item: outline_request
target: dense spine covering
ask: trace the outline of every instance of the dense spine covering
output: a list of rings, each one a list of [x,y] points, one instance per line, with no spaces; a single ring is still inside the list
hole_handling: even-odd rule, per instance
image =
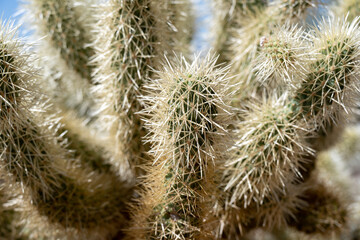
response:
[[[313,36],[314,48],[318,51],[318,56],[311,66],[311,70],[294,95],[292,108],[299,112],[299,116],[310,124],[309,129],[312,125],[312,133],[309,137],[309,142],[313,148],[319,151],[329,146],[328,142],[324,142],[324,138],[337,128],[337,125],[347,117],[351,116],[352,110],[355,106],[354,101],[354,97],[359,95],[358,80],[359,82],[359,71],[358,67],[359,55],[359,18],[354,19],[352,22],[346,22],[346,18],[344,19],[328,20],[321,23]],[[322,183],[310,178],[304,184],[310,184],[310,187],[304,192],[303,198],[308,204],[308,208],[301,212],[301,220],[295,224],[298,229],[310,233],[335,234],[347,224],[348,216],[348,210],[340,195],[330,191]],[[311,168],[306,170],[310,173],[313,169]],[[330,144],[335,144],[335,140]]]
[[[297,23],[305,20],[308,9],[315,7],[319,2],[315,0],[279,0],[275,1],[257,0],[244,0],[240,1],[222,0],[213,0],[214,13],[217,23],[215,30],[214,48],[221,56],[224,61],[231,62],[236,66],[248,57],[253,55],[257,45],[262,35],[270,33],[275,26],[284,24],[286,22]],[[243,60],[240,56],[246,57]]]
[[[323,135],[327,136],[340,120],[348,116],[354,106],[353,97],[359,94],[358,86],[358,71],[357,64],[359,56],[359,35],[358,18],[348,24],[345,19],[329,20],[321,23],[312,33],[312,37],[306,40],[310,49],[302,48],[304,54],[298,53],[297,58],[306,57],[305,61],[309,62],[305,68],[301,70],[301,74],[286,75],[292,86],[289,90],[290,94],[285,94],[280,98],[276,98],[276,94],[265,97],[266,101],[261,108],[248,104],[248,114],[243,114],[238,132],[239,140],[235,146],[235,158],[225,161],[224,190],[230,193],[227,203],[230,206],[236,206],[244,209],[245,214],[258,216],[262,216],[263,220],[247,223],[240,223],[239,226],[247,224],[247,228],[252,225],[258,226],[265,225],[271,226],[266,219],[271,210],[277,210],[274,206],[269,212],[269,207],[280,200],[284,196],[289,197],[291,191],[294,187],[304,189],[302,194],[296,195],[287,208],[287,214],[273,215],[272,226],[280,226],[290,221],[289,216],[293,218],[299,216],[297,221],[299,229],[303,229],[305,225],[309,227],[300,215],[307,210],[297,211],[302,205],[316,208],[316,204],[323,204],[326,211],[317,213],[322,217],[332,219],[337,223],[327,227],[326,232],[334,231],[345,224],[345,219],[335,219],[337,212],[329,212],[332,207],[326,208],[326,198],[341,209],[341,215],[346,215],[346,209],[336,195],[325,192],[314,186],[309,186],[310,176],[316,164],[314,153],[324,149],[319,144]],[[323,225],[314,223],[312,232],[322,232]],[[277,54],[278,62],[289,57],[285,54]],[[280,46],[270,48],[271,53],[279,53]],[[317,218],[309,212],[313,222]],[[259,56],[265,58],[269,57],[267,53]],[[278,78],[283,81],[282,76],[278,74]],[[265,41],[262,46],[269,45]],[[272,81],[270,77],[265,81]],[[271,98],[277,99],[274,103]],[[235,210],[230,207],[230,212]]]
[[[1,26],[0,43],[0,60],[1,76],[0,87],[1,103],[0,113],[1,117],[0,128],[1,168],[2,176],[6,176],[6,180],[13,185],[14,191],[17,187],[23,195],[23,205],[29,207],[28,214],[39,217],[28,221],[30,225],[35,223],[41,216],[53,227],[42,233],[51,235],[57,233],[62,229],[66,233],[75,233],[69,238],[98,237],[110,237],[117,233],[123,223],[124,201],[129,195],[129,188],[123,180],[118,186],[106,183],[113,181],[110,176],[100,175],[85,168],[81,169],[74,164],[70,163],[70,153],[57,144],[58,138],[48,130],[52,123],[50,119],[45,119],[37,115],[38,107],[43,108],[38,102],[47,102],[44,98],[35,94],[35,78],[34,71],[28,63],[27,53],[22,49],[23,47],[7,27]],[[34,227],[34,231],[42,225],[40,224]]]
[[[277,31],[277,26],[281,26],[285,24],[301,24],[305,22],[305,19],[310,8],[315,7],[315,1],[306,1],[310,4],[295,4],[298,2],[302,2],[302,0],[298,1],[289,1],[293,3],[288,3],[288,1],[275,1],[265,8],[245,18],[237,18],[238,26],[230,29],[231,34],[233,37],[229,43],[230,49],[228,58],[231,59],[232,73],[237,76],[234,80],[242,84],[238,90],[238,98],[234,104],[245,101],[249,96],[259,94],[262,88],[257,80],[254,68],[259,62],[256,61],[258,55],[261,48],[259,47],[264,40],[264,37],[271,39],[272,33]],[[293,12],[298,12],[295,16]],[[244,94],[245,92],[249,94]]]
[[[290,108],[284,108],[284,98],[280,99],[266,103],[261,103],[261,107],[254,105],[251,106],[251,111],[240,124],[237,135],[239,138],[235,146],[235,156],[229,159],[225,164],[226,167],[224,176],[226,184],[224,190],[231,192],[230,204],[241,204],[245,208],[255,201],[259,205],[263,204],[265,199],[272,198],[277,198],[276,193],[280,192],[285,189],[286,184],[295,180],[300,174],[299,170],[304,162],[304,156],[313,153],[304,139],[307,133],[305,127],[300,125]]]
[[[110,162],[109,157],[107,157],[111,154],[107,152],[109,148],[106,146],[110,144],[101,137],[96,135],[96,130],[93,130],[87,127],[85,122],[81,119],[78,118],[74,112],[70,111],[61,110],[60,113],[56,114],[60,119],[59,129],[57,131],[59,135],[63,136],[60,143],[72,153],[72,158],[76,161],[80,162],[82,165],[100,173],[113,174],[111,173],[115,170]],[[127,165],[121,167],[123,171],[119,172],[124,178],[127,173]]]
[[[69,0],[62,1],[58,0],[34,0],[34,3],[40,11],[38,14],[44,25],[42,30],[44,34],[49,34],[50,42],[51,40],[58,50],[62,58],[70,68],[74,69],[82,77],[91,83],[91,76],[92,68],[88,63],[90,57],[94,54],[94,50],[89,46],[90,40],[85,27],[79,19],[79,14],[77,13],[73,2]]]
[[[346,195],[346,191],[353,191],[350,196],[357,196],[347,178],[357,170],[346,171],[332,162],[319,159],[320,152],[338,141],[333,136],[342,132],[340,126],[350,118],[359,92],[359,67],[360,40],[359,17],[348,23],[353,14],[343,19],[325,19],[309,30],[301,26],[309,9],[318,5],[317,0],[213,0],[222,8],[216,50],[224,55],[216,59],[208,55],[202,60],[197,56],[192,64],[187,61],[192,26],[188,0],[109,0],[94,5],[100,9],[88,8],[96,0],[27,0],[32,11],[38,35],[43,36],[36,53],[46,57],[37,62],[43,69],[42,86],[38,85],[36,72],[29,62],[29,54],[15,37],[11,26],[0,25],[0,224],[0,237],[42,239],[242,239],[259,227],[284,239],[281,229],[289,229],[315,236],[349,237],[358,230],[358,203],[348,206],[349,202],[359,200]],[[230,68],[233,75],[231,87],[236,94],[236,109],[227,106],[229,91],[227,72]],[[37,90],[51,83],[55,105]],[[351,0],[342,2],[339,11],[355,5]],[[232,62],[232,67],[223,69],[215,63]],[[184,51],[181,58],[173,58],[170,52]],[[137,192],[132,191],[135,180],[139,182]],[[164,54],[168,56],[164,65],[160,65]],[[99,100],[94,107],[92,95]],[[131,169],[140,178],[134,179]],[[96,24],[96,31],[89,31]]]
[[[358,82],[359,70],[357,66],[359,57],[359,17],[349,23],[344,19],[328,20],[321,23],[313,36],[312,42],[317,53],[317,57],[312,64],[309,72],[303,82],[295,92],[293,96],[293,102],[292,109],[299,112],[299,118],[307,122],[311,133],[309,140],[311,147],[318,151],[323,150],[329,143],[323,143],[323,138],[331,134],[336,128],[340,121],[351,115],[354,104],[353,98],[359,95]],[[329,191],[320,183],[311,185],[305,193],[303,197],[308,204],[308,209],[301,213],[306,215],[306,221],[297,221],[297,227],[300,229],[311,227],[305,231],[328,233],[337,231],[346,224],[347,209],[339,196]],[[310,178],[304,183],[305,185],[314,180]],[[314,218],[324,219],[318,223]],[[311,172],[313,167],[306,171]],[[303,220],[304,215],[301,216]]]
[[[300,113],[302,118],[311,122],[314,130],[314,138],[313,149],[322,150],[328,143],[322,143],[322,136],[330,134],[339,122],[350,116],[353,107],[355,107],[354,98],[358,95],[359,75],[358,61],[360,52],[359,49],[359,18],[357,18],[350,23],[343,19],[338,19],[334,21],[328,20],[320,24],[314,35],[312,40],[317,57],[311,65],[309,73],[295,92],[293,98],[293,104],[292,108]]]
[[[93,83],[92,76],[93,67],[89,62],[95,51],[89,44],[92,42],[91,27],[93,17],[88,4],[92,5],[91,1],[78,0],[26,0],[24,8],[27,9],[24,19],[26,23],[30,22],[38,37],[42,37],[37,47],[37,53],[43,58],[39,61],[39,65],[43,68],[43,72],[46,90],[57,100],[56,103],[63,107],[76,110],[81,117],[92,117],[93,113],[93,98],[90,93],[90,87]]]
[[[224,69],[215,70],[215,60],[208,55],[204,60],[196,60],[191,64],[187,63],[184,58],[178,59],[176,63],[167,63],[158,74],[160,78],[150,85],[149,89],[152,93],[148,100],[149,107],[146,112],[151,116],[147,124],[150,131],[149,140],[152,144],[151,152],[154,157],[154,164],[149,169],[149,174],[145,180],[146,189],[142,194],[141,206],[133,206],[135,213],[133,219],[135,225],[129,233],[131,237],[154,239],[198,239],[201,235],[209,237],[206,232],[201,230],[203,218],[201,214],[209,214],[201,208],[206,206],[206,201],[211,198],[211,192],[213,188],[209,185],[213,182],[214,170],[224,152],[226,141],[226,127],[230,118],[229,108],[222,99],[226,95],[227,87]],[[141,228],[143,235],[138,233]],[[147,217],[144,213],[148,213]]]
[[[115,140],[115,148],[121,160],[127,162],[140,173],[139,166],[147,159],[146,152],[150,149],[142,140],[146,133],[144,128],[144,124],[137,113],[143,109],[140,98],[143,93],[143,84],[152,74],[153,69],[157,64],[161,55],[166,52],[168,43],[163,40],[168,38],[168,30],[165,25],[166,19],[164,16],[162,1],[155,1],[123,0],[121,1],[111,0],[101,9],[102,13],[97,29],[99,36],[96,42],[98,47],[95,61],[97,65],[96,74],[96,79],[99,84],[93,88],[100,100],[101,121],[109,132],[110,138]]]
[[[309,133],[304,124],[297,120],[297,116],[288,105],[288,97],[285,93],[281,98],[274,96],[262,102],[252,104],[235,130],[236,142],[232,150],[232,157],[225,160],[222,180],[220,185],[223,190],[224,202],[223,210],[219,212],[222,227],[217,230],[219,235],[227,239],[239,238],[247,233],[252,229],[258,227],[263,227],[269,230],[286,225],[288,221],[294,218],[299,209],[305,205],[301,198],[302,186],[297,186],[302,176],[302,170],[309,157],[313,156],[313,151],[306,141],[306,137]]]
[[[231,29],[235,28],[239,28],[242,26],[238,21],[239,18],[244,19],[248,18],[252,16],[267,7],[267,0],[241,0],[237,1],[227,0],[212,0],[212,4],[214,19],[214,24],[215,26],[212,30],[213,38],[213,44],[215,52],[220,55],[218,61],[220,63],[225,62],[229,62],[230,60],[228,56],[230,49],[229,41],[233,36]]]
[[[309,64],[312,60],[311,57],[312,53],[307,53],[307,50],[310,46],[309,41],[306,37],[304,31],[301,27],[291,26],[289,24],[285,24],[278,29],[272,32],[272,35],[264,36],[260,39],[258,53],[254,61],[254,71],[256,75],[256,78],[263,86],[268,87],[270,92],[274,89],[282,89],[282,91],[292,88],[296,88],[301,81],[297,82],[293,79],[303,79],[308,71]]]
[[[315,7],[316,5],[320,3],[320,1],[316,0],[275,0],[273,4],[279,8],[280,8],[281,13],[282,21],[296,21],[300,19],[303,19],[305,15],[309,8]]]

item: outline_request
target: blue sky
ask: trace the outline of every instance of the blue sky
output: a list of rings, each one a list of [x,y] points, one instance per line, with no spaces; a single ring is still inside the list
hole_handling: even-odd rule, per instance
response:
[[[7,20],[11,18],[15,13],[17,11],[18,1],[16,0],[0,0],[0,17],[1,15],[3,20]]]
[[[3,21],[15,20],[15,22],[17,21],[19,17],[15,17],[14,15],[16,14],[19,9],[18,10],[18,6],[21,0],[0,0],[0,18]],[[26,36],[26,34],[24,30],[21,26],[18,32],[19,36]]]
[[[211,7],[209,3],[211,1],[201,0],[192,0],[193,4],[194,2],[195,13],[199,13],[194,17],[196,18],[195,23],[195,30],[193,43],[193,47],[195,51],[199,51],[206,52],[210,47],[210,40],[212,39],[209,39],[210,28],[209,24],[211,19],[211,11],[210,9]]]

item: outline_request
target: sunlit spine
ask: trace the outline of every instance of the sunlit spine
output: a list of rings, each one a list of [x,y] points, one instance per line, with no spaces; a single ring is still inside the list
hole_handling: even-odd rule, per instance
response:
[[[140,207],[136,205],[132,207],[134,225],[129,231],[129,236],[138,239],[146,238],[151,239],[196,239],[210,237],[211,233],[202,230],[204,215],[208,214],[202,207],[210,206],[207,211],[212,211],[211,203],[207,203],[212,197],[212,191],[216,186],[211,187],[217,163],[226,151],[226,127],[230,118],[229,108],[225,103],[227,87],[225,73],[226,69],[215,69],[215,59],[209,55],[203,60],[197,59],[191,65],[183,58],[179,59],[174,63],[167,63],[158,74],[159,79],[148,86],[152,93],[147,99],[149,106],[145,112],[150,116],[147,125],[150,131],[149,140],[152,144],[151,152],[154,157],[154,164],[148,168],[149,174],[145,180],[145,189],[141,194]]]
[[[0,113],[1,117],[0,128],[1,175],[12,187],[12,191],[16,191],[22,195],[19,206],[26,217],[22,218],[27,230],[32,228],[30,236],[36,239],[38,234],[50,237],[61,235],[67,236],[71,239],[96,238],[100,236],[105,239],[113,237],[124,223],[125,202],[128,198],[130,193],[130,185],[124,180],[119,182],[117,186],[110,184],[113,180],[110,176],[96,173],[73,162],[69,151],[59,145],[59,138],[50,129],[55,122],[51,119],[38,114],[38,112],[43,111],[47,101],[45,97],[40,95],[36,91],[36,72],[30,64],[30,58],[26,50],[14,34],[15,30],[10,25],[1,25],[0,40],[0,96]]]
[[[108,132],[109,139],[115,142],[114,147],[115,156],[114,165],[120,159],[131,166],[139,174],[143,173],[141,166],[150,160],[146,153],[149,149],[148,144],[144,143],[143,139],[146,134],[146,130],[138,112],[143,110],[143,104],[140,97],[144,94],[143,83],[153,75],[153,69],[157,67],[164,53],[170,52],[170,45],[174,43],[175,30],[166,24],[174,12],[168,11],[171,4],[160,1],[153,1],[125,0],[119,1],[111,0],[100,7],[99,16],[100,20],[96,27],[99,36],[95,42],[96,50],[96,56],[94,60],[96,66],[95,73],[95,78],[98,84],[94,86],[93,91],[99,99],[98,103],[100,111],[98,123]]]

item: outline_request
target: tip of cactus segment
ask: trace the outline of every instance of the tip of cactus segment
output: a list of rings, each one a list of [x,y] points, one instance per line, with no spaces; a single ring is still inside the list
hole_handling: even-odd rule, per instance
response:
[[[310,61],[310,54],[307,54],[308,42],[306,38],[306,35],[301,27],[296,26],[284,25],[280,29],[275,31],[270,37],[263,36],[260,40],[260,51],[255,61],[254,71],[255,71],[258,80],[263,84],[272,88],[276,88],[280,86],[285,87],[291,86],[295,88],[297,83],[296,79],[300,78],[300,79],[304,78]]]
[[[311,71],[307,75],[297,93],[296,99],[301,105],[301,109],[304,116],[311,114],[315,118],[314,122],[317,128],[323,127],[327,122],[338,122],[338,119],[349,113],[354,105],[354,97],[359,94],[359,69],[360,45],[360,38],[359,17],[348,23],[346,18],[333,19],[329,18],[323,20],[314,31],[315,32],[311,40],[317,53],[316,58],[310,67]]]
[[[211,181],[206,180],[212,175],[214,167],[226,151],[227,126],[231,116],[230,110],[226,102],[228,87],[226,73],[228,68],[216,68],[216,59],[213,55],[209,54],[202,59],[199,55],[195,56],[195,61],[190,63],[182,56],[171,59],[167,58],[161,70],[156,73],[159,79],[150,81],[147,88],[152,93],[144,99],[149,105],[145,113],[150,116],[146,124],[149,130],[148,141],[152,143],[151,153],[155,159],[147,179],[150,190],[146,192],[144,199],[148,199],[154,192],[163,194],[157,203],[152,203],[150,218],[147,218],[152,226],[150,231],[154,239],[178,236],[179,239],[192,239],[201,230],[201,223],[202,204],[209,194],[214,188],[209,186]],[[162,180],[152,185],[154,177],[158,177],[163,170]]]
[[[234,203],[241,201],[245,207],[254,202],[262,204],[265,198],[270,197],[285,188],[285,182],[300,176],[300,169],[304,160],[303,156],[313,153],[308,146],[304,139],[306,132],[305,128],[295,119],[292,110],[286,106],[286,95],[264,103],[257,103],[250,105],[250,109],[245,118],[238,127],[237,133],[238,139],[233,150],[234,156],[225,163],[225,167],[224,181],[226,185],[225,190],[231,194],[230,203]]]
[[[152,135],[159,136],[160,132],[166,136],[165,132],[169,131],[173,132],[171,139],[163,142],[168,144],[170,150],[174,146],[176,147],[172,151],[176,152],[176,156],[184,154],[197,155],[199,151],[211,158],[211,147],[206,144],[208,138],[213,138],[209,135],[219,135],[226,131],[222,125],[218,123],[216,119],[227,118],[230,112],[221,97],[227,97],[228,85],[228,79],[226,75],[228,68],[215,68],[216,64],[216,58],[209,53],[204,59],[200,59],[200,55],[196,56],[194,63],[188,63],[184,57],[176,57],[172,63],[167,59],[163,65],[162,70],[158,72],[159,79],[148,86],[148,89],[156,93],[153,97],[147,99],[152,106],[149,112],[153,117],[152,121],[148,123]],[[207,132],[214,132],[206,136]],[[154,152],[163,152],[155,149]],[[204,151],[204,147],[209,149]],[[178,141],[179,136],[182,140]]]

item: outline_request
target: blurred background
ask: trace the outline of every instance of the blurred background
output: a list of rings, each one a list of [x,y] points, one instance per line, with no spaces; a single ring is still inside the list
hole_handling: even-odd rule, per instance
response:
[[[358,122],[354,122],[345,130],[343,139],[336,147],[324,153],[319,156],[321,167],[331,174],[340,169],[346,173],[343,175],[348,175],[352,177],[352,182],[349,184],[356,183],[358,187],[360,181],[360,135],[359,118]],[[213,17],[211,11],[210,0],[192,0],[194,9],[197,14],[195,16],[195,32],[192,45],[195,52],[205,52],[211,48],[211,42],[212,40],[210,35],[211,29],[211,21]],[[13,20],[20,24],[19,7],[21,0],[0,0],[0,14],[2,20]],[[358,204],[354,206],[354,211],[360,211],[360,188],[356,193],[356,198],[358,198]],[[25,37],[29,36],[24,29],[20,27],[19,35]],[[319,12],[317,12],[318,18],[325,13],[324,8],[319,8]],[[310,23],[316,23],[316,19],[311,18],[306,22]],[[325,3],[328,3],[333,0],[321,0]],[[329,161],[330,158],[334,161]],[[344,161],[340,161],[341,158]]]
[[[210,1],[206,0],[191,0],[194,4],[194,9],[198,14],[194,17],[196,17],[196,22],[195,33],[193,43],[193,49],[197,52],[204,52],[208,50],[211,46],[211,39],[209,38],[210,34],[209,24],[212,16],[211,14]],[[20,17],[19,5],[21,4],[21,0],[0,0],[0,14],[3,20],[11,20],[9,19],[15,20],[15,22],[19,23]],[[20,33],[19,31],[20,36],[25,36],[29,35],[24,28],[20,27]]]
[[[3,19],[8,19],[12,16],[13,16],[17,9],[18,3],[18,1],[16,0],[0,0],[0,12]]]

